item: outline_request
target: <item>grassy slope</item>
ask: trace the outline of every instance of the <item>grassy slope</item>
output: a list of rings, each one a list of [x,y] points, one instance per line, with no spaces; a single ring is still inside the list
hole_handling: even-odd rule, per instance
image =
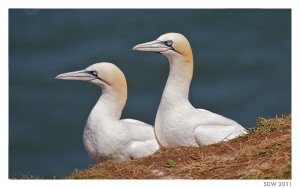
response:
[[[230,141],[202,147],[178,147],[163,148],[151,156],[127,162],[123,162],[114,160],[109,160],[96,164],[88,169],[78,170],[76,169],[71,175],[65,178],[74,179],[172,179],[291,179],[291,115],[270,119],[258,118],[257,123],[258,127],[255,129],[250,129],[248,135]]]

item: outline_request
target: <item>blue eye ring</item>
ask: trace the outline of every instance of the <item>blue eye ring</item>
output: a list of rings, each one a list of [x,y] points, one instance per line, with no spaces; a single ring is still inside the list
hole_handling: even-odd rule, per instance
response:
[[[170,47],[172,47],[173,43],[173,41],[172,40],[168,40],[164,42],[165,44],[166,45]]]
[[[98,72],[96,71],[91,71],[91,74],[95,76],[98,76]]]

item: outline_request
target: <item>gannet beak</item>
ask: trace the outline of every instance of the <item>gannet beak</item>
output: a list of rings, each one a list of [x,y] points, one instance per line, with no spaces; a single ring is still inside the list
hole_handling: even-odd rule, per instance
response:
[[[171,50],[172,48],[173,47],[166,46],[164,42],[159,40],[155,40],[155,41],[148,42],[140,44],[137,45],[132,48],[132,50],[139,51],[147,51],[160,52],[164,52],[168,50]]]
[[[55,79],[69,80],[73,80],[90,81],[98,78],[90,71],[82,70],[78,71],[77,71],[65,73],[60,74],[55,77]]]

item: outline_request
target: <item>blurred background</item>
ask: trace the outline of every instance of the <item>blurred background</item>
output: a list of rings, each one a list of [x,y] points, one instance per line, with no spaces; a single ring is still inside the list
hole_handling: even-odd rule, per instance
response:
[[[55,76],[61,73],[83,69],[96,62],[108,61],[117,65],[126,75],[129,90],[127,103],[122,118],[132,118],[154,124],[155,116],[168,74],[168,60],[160,54],[143,52],[135,52],[130,49],[136,44],[154,40],[162,34],[169,32],[178,32],[183,34],[189,39],[194,53],[195,69],[190,91],[190,101],[195,107],[207,109],[235,120],[247,128],[256,126],[256,117],[273,117],[291,113],[291,11],[282,9],[199,9],[183,10],[161,9],[131,10],[117,9],[113,10],[105,9],[66,10],[62,9],[9,9],[9,178],[20,178],[32,175],[43,178],[62,178],[70,174],[74,169],[86,168],[94,164],[85,151],[82,139],[83,130],[89,113],[101,94],[100,87],[83,82],[55,80]]]

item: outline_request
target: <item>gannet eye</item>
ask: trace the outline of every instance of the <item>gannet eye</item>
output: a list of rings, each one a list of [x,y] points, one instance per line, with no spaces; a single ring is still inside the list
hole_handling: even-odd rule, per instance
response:
[[[98,76],[98,72],[96,71],[91,71],[90,73],[95,76]]]
[[[168,40],[164,42],[165,44],[166,45],[170,47],[172,46],[173,42],[172,40]]]

